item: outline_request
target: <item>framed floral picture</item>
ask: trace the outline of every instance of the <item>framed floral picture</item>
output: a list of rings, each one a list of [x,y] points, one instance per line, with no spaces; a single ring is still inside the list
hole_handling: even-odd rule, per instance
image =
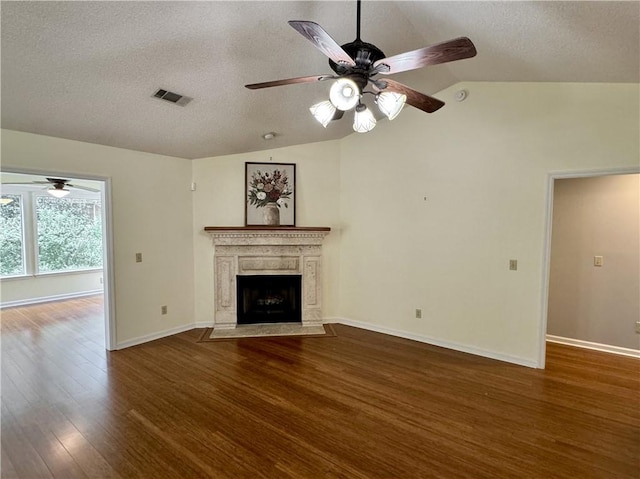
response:
[[[295,226],[295,197],[296,193],[295,180],[296,165],[287,163],[261,163],[245,162],[245,226]]]

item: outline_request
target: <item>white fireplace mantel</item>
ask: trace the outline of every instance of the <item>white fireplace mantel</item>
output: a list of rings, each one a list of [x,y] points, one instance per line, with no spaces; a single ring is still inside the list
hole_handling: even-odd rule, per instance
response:
[[[302,326],[322,325],[322,243],[324,238],[331,230],[327,227],[204,227],[205,231],[211,235],[214,247],[214,290],[215,312],[214,321],[216,329],[231,329],[237,326],[237,304],[236,277],[240,275],[302,275]]]

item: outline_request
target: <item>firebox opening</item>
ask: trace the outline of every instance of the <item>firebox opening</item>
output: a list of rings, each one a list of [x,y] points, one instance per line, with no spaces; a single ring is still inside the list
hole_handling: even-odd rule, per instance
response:
[[[302,322],[301,305],[301,275],[256,275],[254,276],[237,276],[237,324],[276,323]]]

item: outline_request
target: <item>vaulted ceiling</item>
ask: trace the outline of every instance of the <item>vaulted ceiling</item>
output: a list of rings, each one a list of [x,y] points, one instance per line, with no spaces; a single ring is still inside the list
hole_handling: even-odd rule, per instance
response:
[[[185,158],[201,158],[339,138],[352,133],[350,112],[324,129],[309,115],[309,106],[328,97],[328,83],[301,84],[251,91],[244,84],[294,77],[330,73],[326,57],[286,23],[289,19],[317,21],[340,45],[355,39],[356,1],[60,2],[2,1],[1,40],[2,124],[5,128]],[[462,36],[470,37],[479,52],[474,58],[399,74],[393,78],[431,95],[460,81],[561,82],[640,82],[640,2],[546,1],[452,2],[422,1],[363,1],[361,39],[379,47],[388,56]],[[152,97],[160,87],[194,98],[183,108]],[[261,135],[275,131],[276,137],[267,143]]]

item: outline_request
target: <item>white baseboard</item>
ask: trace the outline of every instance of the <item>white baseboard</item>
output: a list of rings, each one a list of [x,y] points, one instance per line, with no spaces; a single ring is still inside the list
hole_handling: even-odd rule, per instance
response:
[[[537,362],[528,359],[479,348],[472,346],[434,338],[425,335],[403,331],[341,317],[324,318],[324,323],[339,323],[359,328],[425,343],[479,356],[537,369],[538,365]]]
[[[101,289],[79,292],[42,297],[11,301],[0,303],[0,309],[44,303],[49,302],[73,299],[100,294],[103,294],[103,290]]]
[[[210,321],[199,321],[195,322],[193,327],[196,328],[213,328],[214,326],[214,321],[212,320]]]
[[[194,329],[196,326],[192,323],[180,326],[138,337],[128,340],[117,343],[115,349],[118,350],[127,348],[173,335]]]
[[[636,358],[640,359],[640,350],[636,350],[622,347],[597,343],[581,340],[556,336],[547,334],[545,339],[550,342],[573,346],[593,350]]]
[[[537,364],[533,361],[518,357],[492,351],[482,349],[463,344],[440,340],[419,334],[407,332],[341,317],[324,317],[322,323],[327,324],[339,323],[363,329],[399,337],[479,356],[528,367],[536,368]],[[117,344],[116,349],[122,349],[176,334],[193,329],[202,328],[214,327],[214,321],[200,321],[193,323],[131,339]]]

